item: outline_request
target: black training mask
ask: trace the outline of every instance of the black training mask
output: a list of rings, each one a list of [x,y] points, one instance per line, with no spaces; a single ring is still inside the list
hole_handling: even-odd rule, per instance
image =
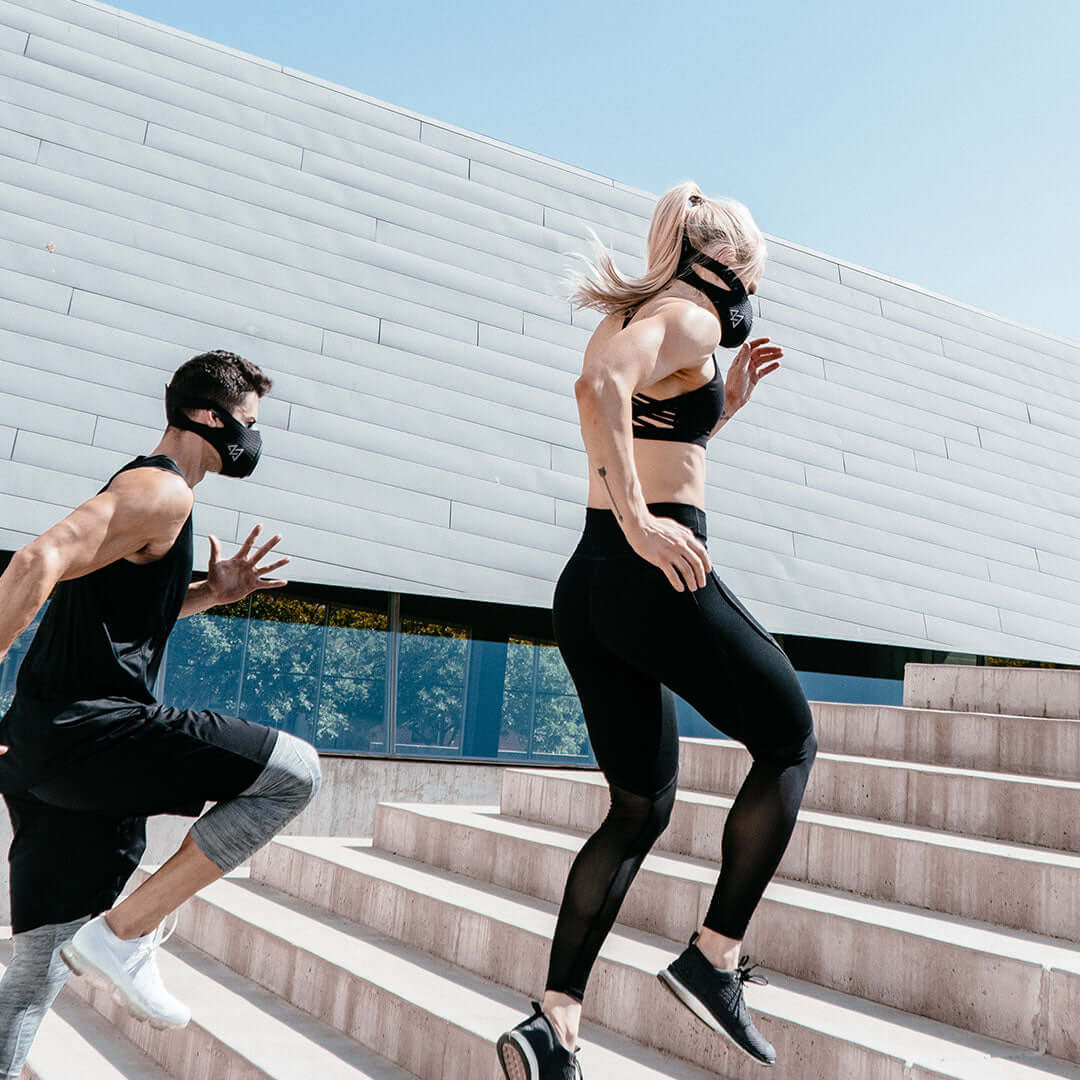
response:
[[[171,425],[197,434],[209,443],[219,454],[222,464],[221,473],[226,476],[238,478],[249,477],[254,470],[261,455],[262,443],[261,434],[238,421],[228,410],[211,401],[203,399],[180,400],[172,393],[171,386],[166,386],[166,406],[167,420]],[[219,428],[199,423],[188,417],[183,409],[208,409],[222,421],[223,427]]]
[[[726,348],[735,348],[744,343],[749,335],[753,319],[753,308],[743,283],[734,271],[695,248],[684,233],[683,243],[679,261],[674,278],[682,280],[704,293],[716,309],[722,328],[720,345]],[[694,266],[701,266],[713,272],[730,287],[727,291],[694,272]]]

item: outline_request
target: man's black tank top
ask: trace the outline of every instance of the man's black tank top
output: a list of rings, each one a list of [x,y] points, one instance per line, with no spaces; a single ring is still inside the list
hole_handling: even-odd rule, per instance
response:
[[[178,617],[191,580],[193,561],[193,528],[190,514],[173,546],[157,561],[140,564],[121,559],[78,579],[61,583],[56,589],[19,672],[14,705],[28,706],[51,715],[73,702],[119,697],[147,704],[155,702],[153,690],[168,638]],[[136,468],[153,467],[181,474],[178,466],[166,456],[139,457],[119,470],[109,482],[122,473]]]
[[[154,688],[168,638],[180,612],[191,580],[193,561],[193,528],[190,514],[170,550],[152,563],[138,564],[122,559],[56,588],[19,671],[14,699],[0,726],[0,743],[8,742],[12,750],[0,762],[30,770],[51,756],[48,745],[59,732],[51,732],[53,719],[70,731],[89,715],[133,704],[155,704]],[[183,474],[170,457],[138,456],[110,478],[132,469],[150,467]]]

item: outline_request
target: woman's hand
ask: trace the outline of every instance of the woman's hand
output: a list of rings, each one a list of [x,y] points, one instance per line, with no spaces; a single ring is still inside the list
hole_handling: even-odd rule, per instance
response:
[[[742,345],[732,363],[725,381],[725,416],[730,417],[749,400],[753,390],[761,378],[779,367],[783,351],[780,347],[769,345],[769,338],[757,338]]]
[[[278,588],[287,584],[286,580],[272,580],[267,577],[291,561],[286,556],[266,566],[259,565],[263,559],[283,538],[279,535],[274,536],[252,554],[252,548],[261,531],[261,525],[256,525],[235,555],[225,561],[221,559],[220,543],[215,536],[210,536],[210,559],[206,583],[215,605],[232,603],[242,599],[257,590]]]
[[[689,528],[669,518],[659,517],[649,514],[639,525],[626,529],[627,539],[637,554],[662,570],[675,590],[681,592],[688,588],[692,590],[704,587],[711,565],[706,547]]]

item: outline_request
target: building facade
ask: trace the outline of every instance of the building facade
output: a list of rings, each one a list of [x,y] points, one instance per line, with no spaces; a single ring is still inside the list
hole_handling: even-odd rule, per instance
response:
[[[195,531],[235,543],[257,522],[284,535],[293,585],[180,626],[170,648],[162,692],[299,730],[327,750],[587,762],[588,746],[574,692],[550,639],[552,586],[582,524],[586,466],[571,390],[596,314],[571,309],[561,279],[594,230],[628,269],[638,269],[655,196],[86,0],[0,0],[0,546],[12,552],[89,496],[127,459],[154,446],[163,423],[163,384],[190,354],[225,347],[259,362],[276,382],[262,409],[265,461],[248,482],[212,477],[198,490]],[[963,659],[1080,664],[1080,347],[773,237],[754,328],[785,347],[785,362],[709,448],[709,549],[721,575],[787,648],[812,697],[897,702],[905,660]],[[9,695],[19,647],[0,671],[0,692]]]

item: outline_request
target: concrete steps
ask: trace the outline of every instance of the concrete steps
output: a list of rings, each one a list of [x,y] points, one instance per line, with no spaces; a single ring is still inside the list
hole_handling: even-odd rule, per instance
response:
[[[1066,1043],[1069,1021],[1080,1001],[1080,951],[1061,941],[911,907],[872,900],[839,891],[782,880],[771,883],[746,939],[746,952],[768,969],[1035,1050],[1054,1044],[1054,1054],[1080,1061],[1080,1047]],[[378,820],[375,857],[397,856],[431,867],[471,874],[477,881],[558,905],[571,861],[585,838],[584,833],[535,825],[473,808],[437,806],[382,806]],[[620,913],[619,923],[682,943],[700,925],[716,880],[716,864],[683,856],[654,853],[648,856]],[[267,849],[256,864],[259,878],[317,903],[325,895],[339,911],[363,870],[386,872],[384,860],[357,864],[365,849],[335,847],[333,841],[289,840]],[[480,854],[473,862],[461,856],[466,850]]]
[[[881,761],[868,757],[819,752],[803,802],[804,807],[884,821],[914,825],[1080,853],[1080,782],[900,761]],[[749,755],[739,742],[711,739],[683,739],[681,748],[680,781],[691,790],[728,795],[736,795],[752,763]]]
[[[1004,715],[930,708],[858,705],[814,701],[812,707],[820,748],[826,752],[982,770],[998,770],[1009,773],[1064,779],[1080,780],[1080,720]]]
[[[186,940],[223,959],[234,971],[425,1080],[502,1080],[493,1045],[499,1034],[529,1011],[523,996],[392,938],[255,882],[224,880],[208,888],[183,909],[178,933]],[[710,1073],[636,1044],[619,1034],[588,1026],[583,1030],[590,1079],[608,1077],[630,1080],[705,1080]]]
[[[906,664],[904,681],[904,705],[924,708],[992,712],[1042,718],[1053,717],[1080,719],[1080,670],[937,664]]]
[[[802,812],[778,873],[784,878],[1076,942],[1080,939],[1080,855],[935,830],[812,810]],[[501,813],[533,822],[592,832],[608,811],[608,790],[602,775],[584,771],[509,770],[503,775]],[[732,797],[683,790],[678,795],[671,823],[656,845],[662,850],[720,863],[722,832]],[[464,852],[465,863],[484,855]]]
[[[168,1074],[158,1065],[144,1055],[103,1017],[88,1006],[63,995],[43,1023],[34,1047],[24,1068],[24,1080],[146,1080],[168,1080]]]
[[[173,938],[159,958],[163,977],[170,989],[192,1007],[193,1019],[185,1029],[171,1032],[158,1031],[135,1020],[108,995],[80,979],[70,980],[65,995],[83,1000],[171,1076],[190,1080],[308,1080],[315,1075],[324,1080],[416,1080],[411,1074],[382,1059],[352,1039],[247,980],[193,946]]]
[[[556,910],[555,905],[341,841],[289,840],[262,855],[253,869],[258,878],[281,884],[339,916],[358,920],[398,940],[528,994],[542,981]],[[779,1077],[902,1076],[908,1068],[925,1070],[925,1076],[1080,1076],[1080,1069],[1018,1048],[778,974],[768,987],[749,987],[748,996],[766,1034],[776,1043],[782,1062],[774,1073]],[[721,1041],[708,1035],[658,983],[654,974],[677,954],[682,945],[654,935],[618,928],[605,943],[585,1005],[586,1017],[729,1078],[757,1076],[759,1066],[734,1058]]]

